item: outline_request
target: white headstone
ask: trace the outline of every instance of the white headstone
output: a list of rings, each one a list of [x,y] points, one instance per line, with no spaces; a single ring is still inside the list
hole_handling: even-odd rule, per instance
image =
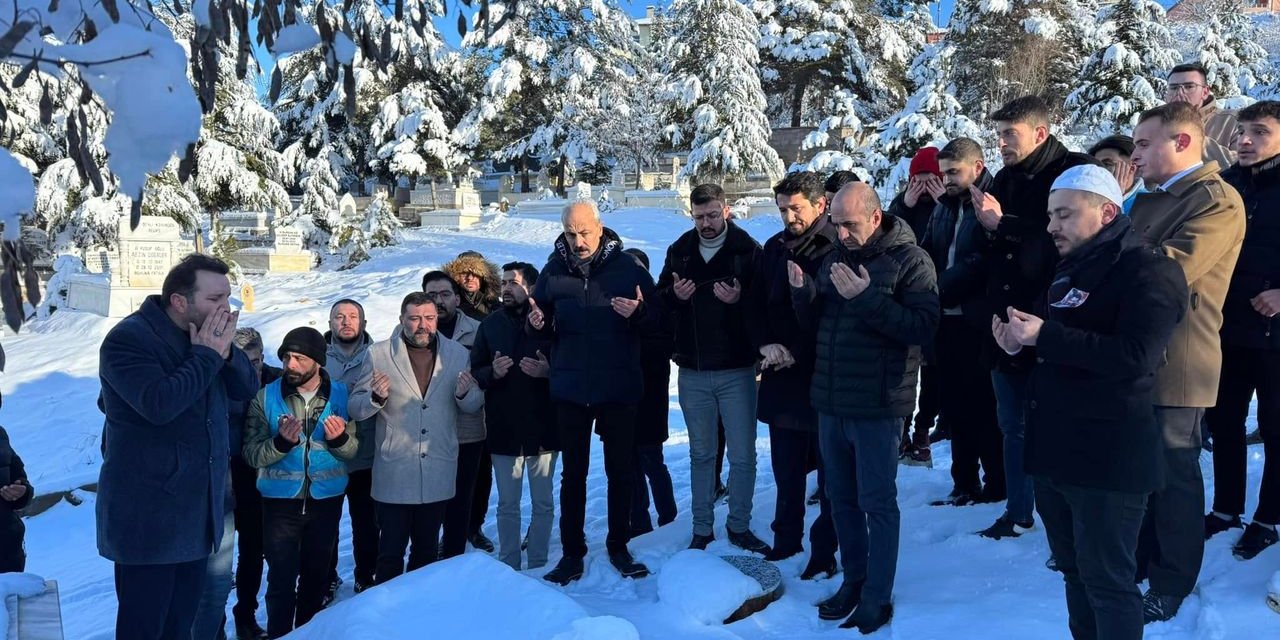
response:
[[[592,188],[590,184],[585,182],[578,182],[571,193],[569,194],[571,200],[590,200],[592,197]]]
[[[302,251],[304,244],[304,240],[303,233],[294,227],[286,226],[280,226],[275,228],[274,233],[274,250],[278,253],[287,253],[294,254]]]
[[[349,192],[340,198],[338,206],[340,217],[347,219],[357,218],[360,217],[354,198]]]
[[[154,216],[143,216],[136,229],[130,230],[127,218],[122,218],[120,233],[120,254],[119,265],[123,273],[123,284],[135,288],[160,288],[169,270],[181,260],[192,249],[180,238],[180,228],[176,221],[169,218]]]

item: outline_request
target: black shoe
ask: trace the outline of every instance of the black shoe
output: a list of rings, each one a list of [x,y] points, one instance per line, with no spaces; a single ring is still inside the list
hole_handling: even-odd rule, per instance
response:
[[[375,584],[372,582],[365,583],[358,580],[354,581],[353,589],[354,593],[359,594],[372,587]]]
[[[1260,429],[1256,429],[1247,435],[1246,440],[1246,446],[1251,446],[1265,443],[1264,442]]]
[[[1238,529],[1243,529],[1242,519],[1238,516],[1234,516],[1229,520],[1224,519],[1211,512],[1205,516],[1204,524],[1205,528],[1205,540],[1209,540],[1213,536],[1233,528]]]
[[[949,431],[943,428],[939,427],[930,432],[929,439],[930,444],[934,444],[941,441],[950,439]]]
[[[478,531],[469,536],[468,540],[473,547],[486,553],[493,553],[495,549],[494,543],[481,532]]]
[[[815,492],[809,496],[806,500],[806,506],[812,506],[820,504],[821,499],[818,491],[816,489]]]
[[[694,534],[691,542],[688,548],[691,549],[705,550],[709,544],[715,540],[714,534],[708,535],[704,535]]]
[[[256,620],[245,620],[247,621],[237,622],[235,626],[235,632],[237,640],[267,640],[269,637],[266,631],[259,626]]]
[[[850,615],[858,605],[861,599],[862,581],[854,583],[845,581],[834,595],[818,604],[818,615],[821,620],[840,620]]]
[[[996,520],[994,524],[978,533],[982,537],[998,540],[1004,538],[1017,538],[1033,529],[1035,525],[1034,521],[1030,521],[1022,523],[1016,522],[1011,519],[1006,515],[1002,515]]]
[[[526,551],[529,543],[529,533],[527,530],[526,533],[522,540],[521,547],[521,551]]]
[[[981,489],[969,490],[956,488],[944,499],[931,502],[930,506],[967,506],[977,503],[977,497],[981,494]]]
[[[338,589],[344,582],[339,578],[335,577],[330,581],[328,589],[322,601],[322,608],[326,608],[335,601]]]
[[[717,504],[726,499],[728,495],[727,487],[723,484],[718,482],[713,500],[713,504]]]
[[[1280,536],[1274,528],[1267,528],[1255,522],[1249,524],[1233,547],[1232,552],[1235,558],[1239,560],[1250,560],[1266,549],[1280,541]]]
[[[645,565],[634,560],[628,549],[624,549],[608,552],[610,562],[619,572],[625,578],[630,578],[637,579],[646,577],[651,574]]]
[[[544,575],[543,579],[554,584],[561,586],[566,586],[582,577],[584,570],[584,566],[583,559],[577,558],[563,557],[552,571]]]
[[[893,615],[893,606],[891,602],[883,605],[875,605],[867,604],[858,606],[845,622],[841,624],[839,628],[856,628],[864,635],[871,634],[890,622]]]
[[[1003,490],[995,490],[989,486],[984,486],[982,490],[973,495],[973,500],[974,504],[988,504],[1001,503],[1007,501],[1007,493]]]
[[[806,581],[813,580],[822,576],[822,579],[828,579],[834,577],[838,571],[838,567],[834,559],[820,560],[811,557],[805,568],[800,575],[800,579]]]
[[[802,552],[804,548],[792,547],[784,548],[772,547],[765,555],[764,559],[771,562],[777,562],[789,559]]]
[[[1176,596],[1165,596],[1157,594],[1149,590],[1143,597],[1143,604],[1144,624],[1167,621],[1175,617],[1184,599]]]
[[[728,533],[728,541],[733,545],[749,552],[764,555],[770,554],[771,549],[769,546],[757,537],[754,533],[749,530],[739,533],[730,530]]]

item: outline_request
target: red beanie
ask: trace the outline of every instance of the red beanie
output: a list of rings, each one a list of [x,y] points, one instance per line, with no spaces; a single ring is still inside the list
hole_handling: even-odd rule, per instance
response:
[[[910,162],[909,172],[909,176],[913,176],[924,173],[931,173],[942,177],[937,158],[939,152],[938,148],[927,146],[919,149]]]

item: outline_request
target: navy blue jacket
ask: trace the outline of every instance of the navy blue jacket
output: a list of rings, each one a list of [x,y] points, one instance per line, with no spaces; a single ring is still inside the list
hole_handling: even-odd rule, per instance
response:
[[[650,315],[644,303],[627,319],[612,310],[611,299],[615,297],[634,299],[638,286],[644,299],[654,300],[657,295],[652,277],[634,258],[623,254],[623,244],[615,232],[605,227],[600,249],[583,270],[561,236],[555,243],[555,252],[538,279],[532,296],[547,319],[542,334],[553,337],[550,377],[551,399],[587,406],[599,404],[637,405],[642,395],[641,338],[649,331]]]
[[[252,400],[258,389],[258,379],[245,353],[233,346],[228,361],[207,347],[190,345],[189,334],[176,326],[168,317],[158,296],[149,296],[139,310],[123,320],[107,334],[100,348],[100,407],[105,414],[104,449],[96,508],[98,551],[103,557],[121,564],[169,564],[195,561],[207,557],[221,540],[228,467],[228,413],[230,400]]]
[[[1252,308],[1251,300],[1264,291],[1280,288],[1280,156],[1250,167],[1243,167],[1237,164],[1222,172],[1221,177],[1239,192],[1246,208],[1247,230],[1223,308],[1222,344],[1255,349],[1280,350],[1280,328],[1275,319],[1266,317]]]
[[[7,432],[0,426],[0,487],[12,484],[21,484],[27,487],[26,493],[13,503],[0,497],[0,572],[13,571],[23,571],[25,564],[23,545],[25,526],[16,512],[29,505],[34,494],[34,489],[29,482],[23,462],[11,446]]]
[[[520,362],[525,357],[536,359],[539,351],[548,358],[552,357],[550,342],[525,332],[525,324],[528,308],[509,309],[501,305],[480,323],[470,354],[472,373],[485,396],[485,424],[488,450],[494,455],[511,456],[532,456],[559,449],[553,408],[550,402],[548,379],[533,378],[521,371]],[[492,364],[497,353],[510,357],[514,363],[502,378],[495,378]]]

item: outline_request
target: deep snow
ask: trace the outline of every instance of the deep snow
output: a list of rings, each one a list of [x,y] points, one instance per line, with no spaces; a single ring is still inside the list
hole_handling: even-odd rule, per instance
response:
[[[465,630],[439,637],[497,638],[626,639],[632,628],[643,638],[797,639],[858,636],[817,618],[813,604],[838,589],[839,581],[799,582],[804,556],[781,562],[786,595],[763,611],[727,627],[715,623],[710,611],[664,601],[661,592],[680,593],[709,583],[662,580],[668,566],[675,575],[690,568],[675,556],[687,546],[690,530],[688,441],[675,395],[675,376],[671,383],[671,435],[665,449],[681,514],[675,523],[632,541],[631,550],[658,575],[639,581],[622,580],[601,554],[606,527],[604,470],[598,443],[594,445],[588,500],[587,536],[592,551],[584,579],[562,590],[540,582],[541,570],[518,575],[480,556],[456,558],[355,597],[350,589],[351,553],[348,525],[341,526],[340,571],[347,579],[337,604],[296,637],[423,637],[425,630]],[[1000,505],[948,508],[927,506],[950,489],[948,445],[934,448],[935,469],[899,467],[902,532],[894,622],[876,638],[947,639],[1012,637],[1046,639],[1069,638],[1060,576],[1043,568],[1048,547],[1040,531],[1016,540],[990,541],[972,534],[998,517]],[[60,311],[3,337],[10,364],[0,380],[5,402],[0,416],[40,493],[70,489],[97,480],[101,416],[97,409],[97,346],[114,321],[77,312]],[[462,232],[433,228],[406,231],[403,245],[377,250],[370,261],[342,273],[329,267],[307,274],[274,274],[254,279],[257,312],[243,314],[242,324],[260,329],[268,345],[276,344],[288,330],[305,323],[324,330],[330,303],[343,296],[361,300],[369,313],[369,332],[378,340],[390,335],[403,294],[418,288],[421,274],[469,248],[498,263],[519,259],[542,266],[559,231],[557,217],[503,217]],[[114,617],[112,566],[96,555],[93,493],[78,492],[82,505],[61,504],[27,522],[28,570],[59,582],[67,639],[78,640],[110,638]],[[1280,566],[1280,549],[1274,548],[1246,563],[1230,556],[1231,533],[1209,542],[1199,590],[1174,621],[1147,627],[1147,638],[1276,638],[1280,620],[1265,604],[1268,581]],[[623,209],[604,218],[628,245],[645,249],[657,274],[668,244],[690,226],[688,218],[653,210]],[[774,499],[767,428],[760,426],[757,443],[758,477],[752,529],[769,542]],[[761,240],[781,229],[776,217],[748,220],[742,225]],[[1260,479],[1262,447],[1250,448],[1250,513]],[[717,509],[717,538],[710,553],[734,554],[724,537],[724,505]],[[496,541],[496,493],[484,529]],[[369,621],[367,633],[345,632],[354,621]],[[1206,455],[1202,461],[1211,495],[1212,469]],[[558,560],[558,534],[553,534],[551,562]]]

